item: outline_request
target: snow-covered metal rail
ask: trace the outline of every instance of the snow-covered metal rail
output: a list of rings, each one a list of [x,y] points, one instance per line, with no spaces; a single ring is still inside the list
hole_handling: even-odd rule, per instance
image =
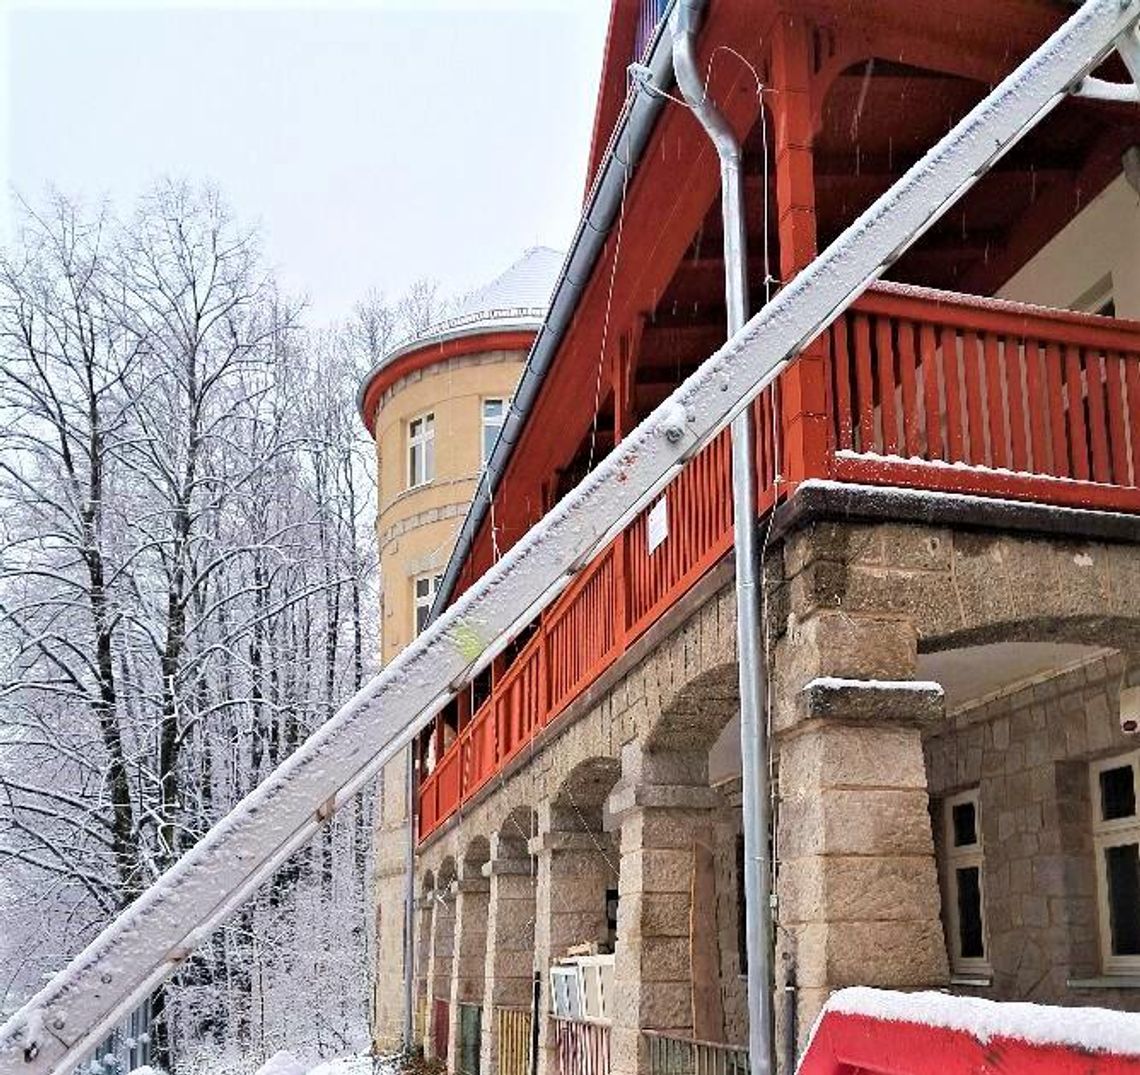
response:
[[[566,586],[577,570],[636,515],[698,450],[729,423],[810,342],[1103,58],[1123,36],[1134,54],[1140,0],[1090,0],[845,231],[828,249],[692,375],[488,573],[216,826],[0,1029],[0,1075],[44,1075],[68,1072],[94,1044],[161,981],[296,850],[303,845],[481,669]]]

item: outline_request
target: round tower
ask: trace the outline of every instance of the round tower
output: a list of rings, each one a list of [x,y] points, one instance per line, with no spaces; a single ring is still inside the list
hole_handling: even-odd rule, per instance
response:
[[[357,394],[361,415],[375,441],[378,482],[377,534],[381,573],[381,661],[386,664],[422,630],[459,530],[525,364],[529,348],[542,323],[563,255],[547,247],[534,247],[490,283],[467,296],[450,315],[389,352],[365,377]],[[400,1045],[403,1032],[404,897],[408,843],[408,766],[406,754],[390,762],[381,773],[375,827],[376,973],[372,1031],[377,1046],[384,1051]],[[416,989],[416,1020],[423,1020],[425,997]]]

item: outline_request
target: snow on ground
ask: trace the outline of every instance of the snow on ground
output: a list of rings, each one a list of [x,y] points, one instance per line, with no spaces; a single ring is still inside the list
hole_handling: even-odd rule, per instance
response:
[[[373,1061],[371,1057],[364,1056],[337,1059],[323,1063],[309,1071],[307,1075],[372,1075],[373,1069]],[[390,1068],[386,1066],[381,1070],[394,1072],[396,1070],[394,1066]]]
[[[325,1061],[312,1068],[308,1068],[287,1051],[275,1053],[254,1075],[373,1075],[373,1058],[361,1055],[341,1058]],[[381,1070],[388,1075],[393,1075],[398,1070],[395,1064],[383,1063]]]
[[[299,1061],[291,1054],[285,1051],[280,1051],[272,1056],[262,1067],[257,1070],[256,1075],[306,1075],[306,1070]]]

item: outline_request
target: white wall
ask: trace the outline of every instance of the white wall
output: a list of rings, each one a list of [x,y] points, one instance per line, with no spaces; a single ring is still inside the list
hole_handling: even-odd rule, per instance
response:
[[[1099,297],[1101,284],[1110,284],[1118,318],[1140,319],[1140,197],[1120,175],[1087,206],[1038,254],[998,291],[999,297],[1062,308],[1089,309],[1089,302]]]

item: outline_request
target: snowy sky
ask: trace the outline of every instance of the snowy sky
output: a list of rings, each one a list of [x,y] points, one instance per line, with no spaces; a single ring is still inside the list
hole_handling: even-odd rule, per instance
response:
[[[496,275],[528,246],[542,243],[565,250],[577,221],[609,0],[418,0],[296,4],[263,0],[195,5],[179,0],[0,0],[0,60],[9,77],[0,86],[0,181],[34,200],[51,184],[69,193],[126,201],[160,175],[210,179],[220,187],[241,218],[260,225],[268,256],[288,290],[308,294],[314,319],[341,317],[370,286],[393,294],[421,275],[435,276],[448,294],[463,292]],[[11,206],[5,199],[0,235],[11,234]]]

